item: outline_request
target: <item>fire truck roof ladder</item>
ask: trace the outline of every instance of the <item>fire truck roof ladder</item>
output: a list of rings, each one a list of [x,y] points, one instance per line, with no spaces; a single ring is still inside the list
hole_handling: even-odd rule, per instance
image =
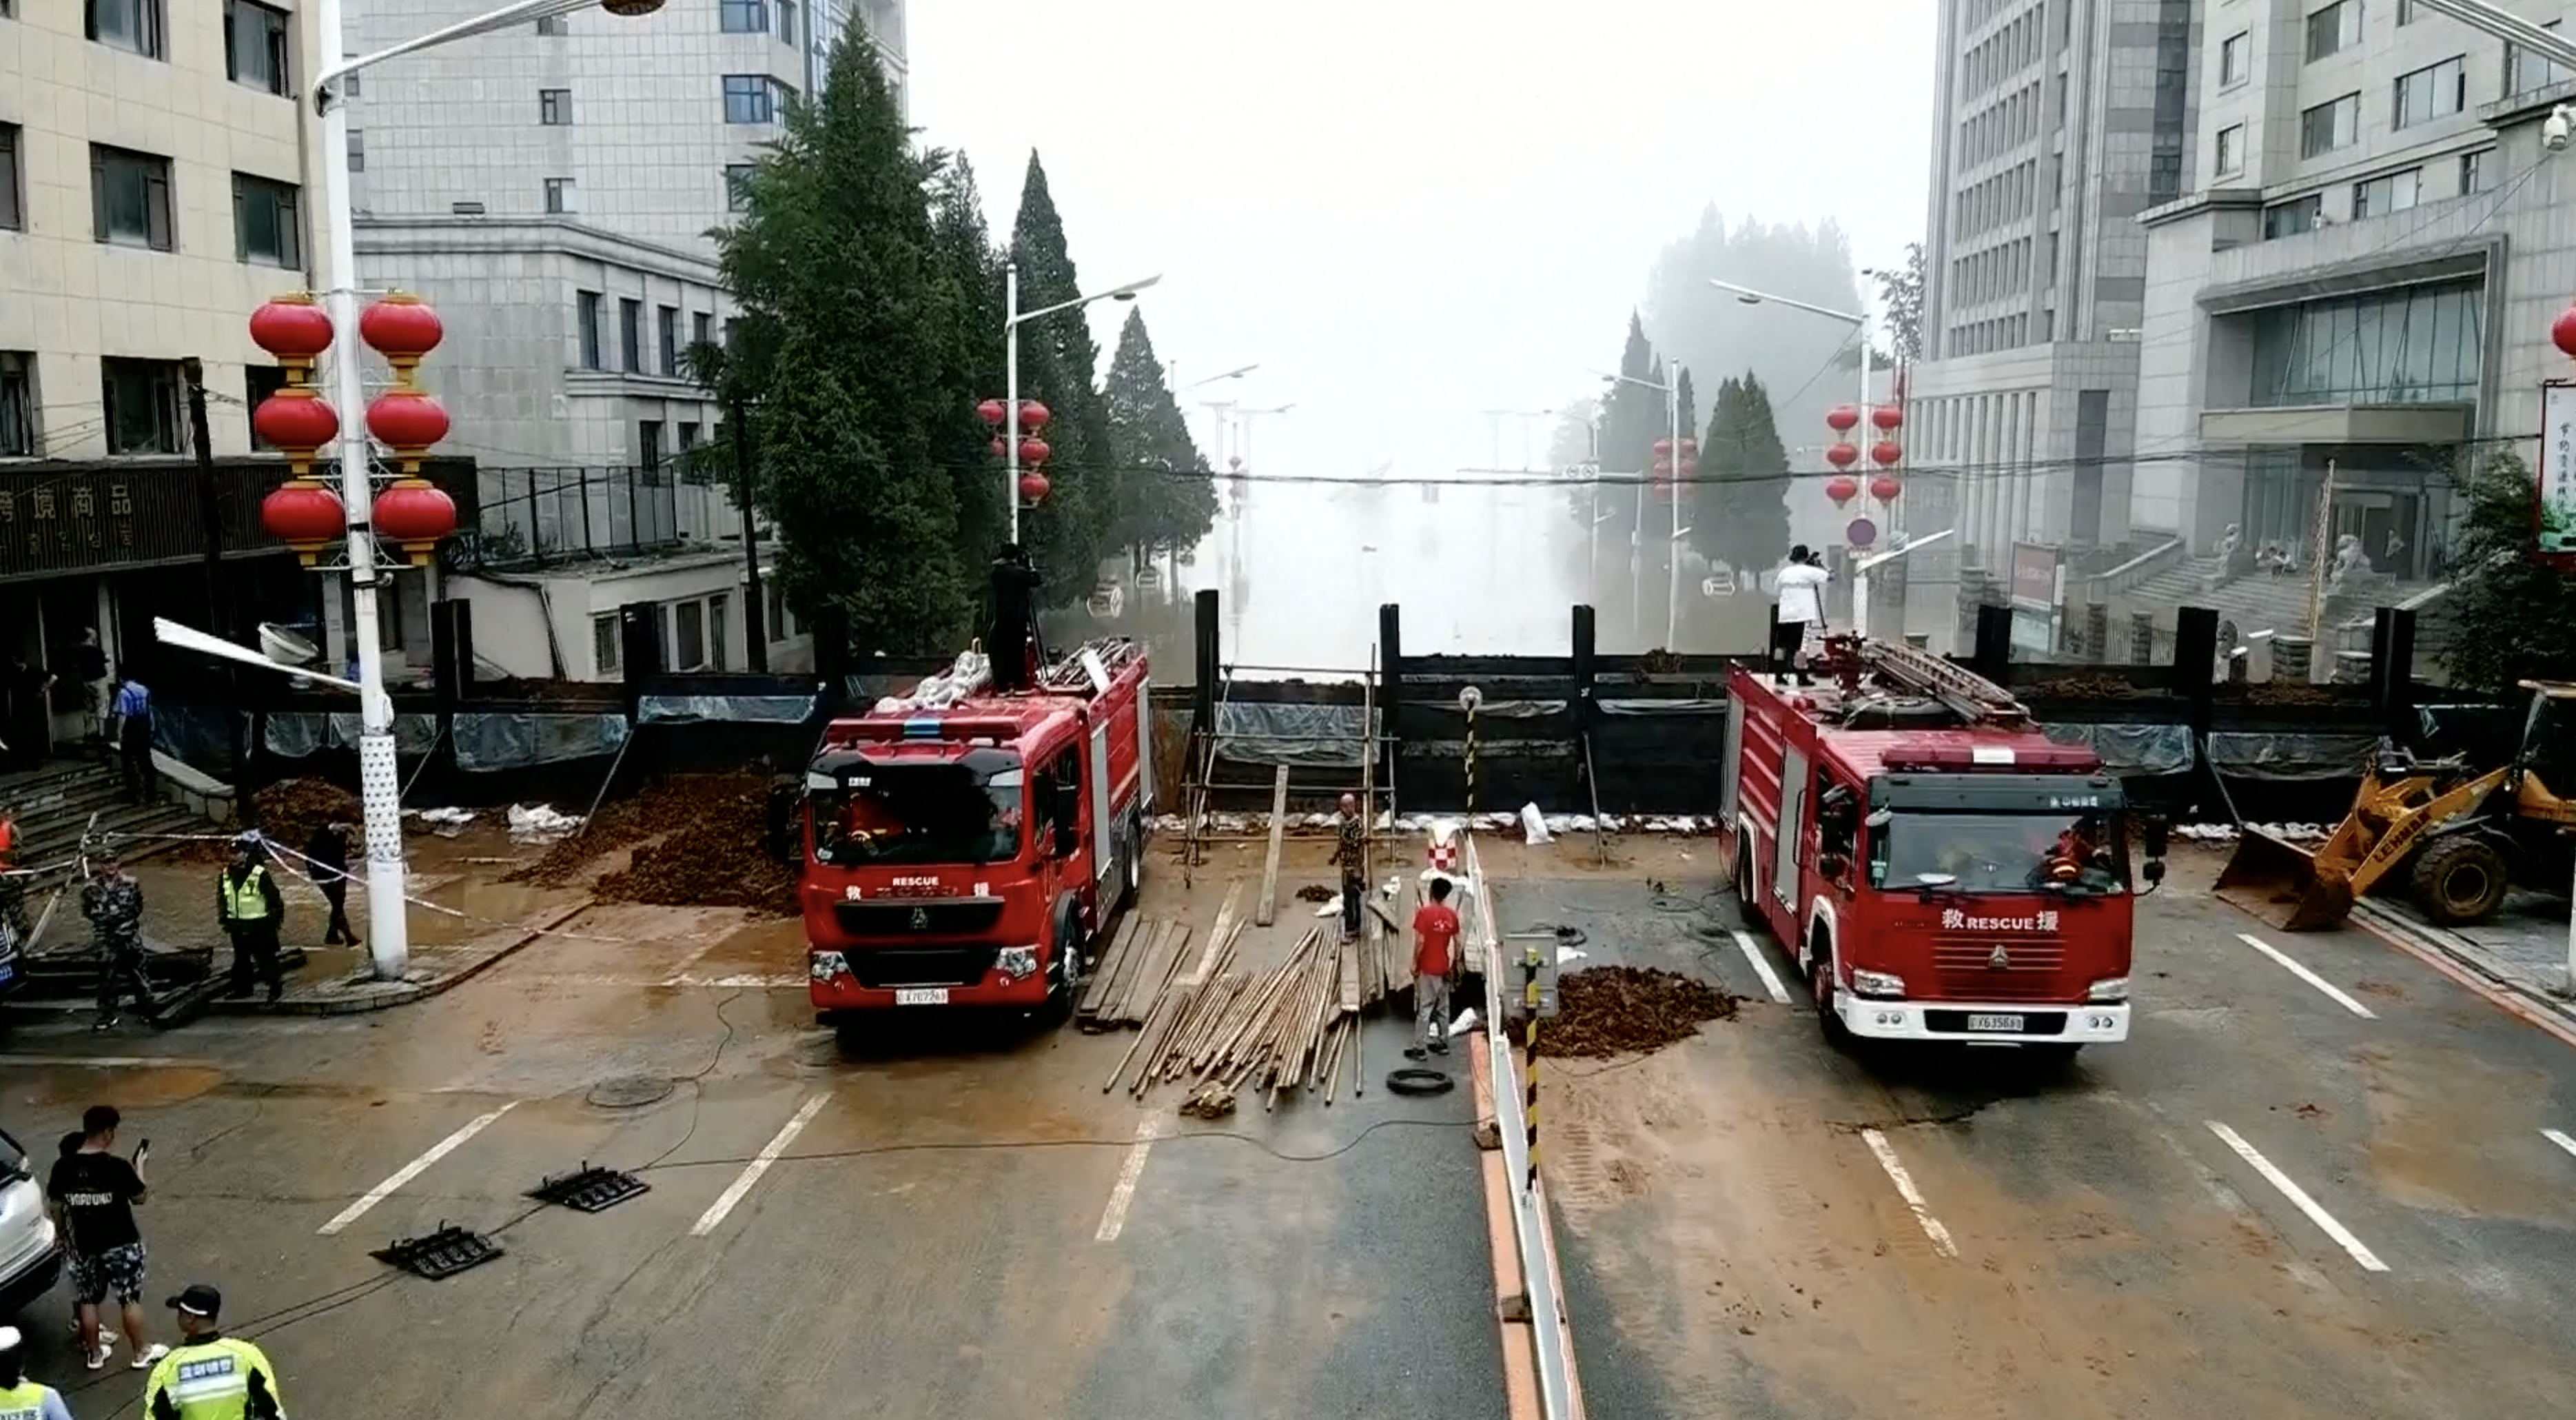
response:
[[[1883,684],[1940,702],[1968,724],[2016,727],[2030,723],[2030,713],[2006,688],[1932,653],[1901,642],[1866,640],[1858,646],[1863,663]]]

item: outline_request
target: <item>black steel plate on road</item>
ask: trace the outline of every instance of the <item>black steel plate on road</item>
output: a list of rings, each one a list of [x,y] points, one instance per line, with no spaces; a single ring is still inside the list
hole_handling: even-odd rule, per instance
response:
[[[557,1177],[549,1177],[527,1193],[530,1198],[588,1213],[598,1213],[650,1190],[650,1185],[628,1173],[602,1167],[585,1165],[580,1170]]]
[[[399,1240],[390,1247],[373,1251],[371,1255],[384,1263],[430,1280],[440,1280],[505,1255],[488,1237],[444,1223],[439,1229],[421,1238]]]

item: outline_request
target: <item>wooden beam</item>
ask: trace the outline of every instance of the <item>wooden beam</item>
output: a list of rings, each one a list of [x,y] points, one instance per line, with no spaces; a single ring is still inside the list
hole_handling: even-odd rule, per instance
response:
[[[1276,767],[1267,848],[1260,895],[1256,905],[1255,926],[1271,926],[1276,918],[1278,879],[1283,847],[1284,823],[1289,781],[1289,766],[1283,764]]]

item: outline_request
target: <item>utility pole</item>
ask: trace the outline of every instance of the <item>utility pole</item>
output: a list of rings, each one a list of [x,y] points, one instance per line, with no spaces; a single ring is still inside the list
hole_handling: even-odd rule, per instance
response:
[[[756,529],[752,502],[753,468],[746,404],[738,396],[730,401],[727,415],[735,474],[735,496],[744,550],[746,602],[743,619],[747,645],[747,665],[754,674],[768,673],[768,636]]]
[[[241,639],[222,575],[223,534],[219,496],[213,463],[204,371],[200,358],[186,357],[181,363],[201,530],[206,605],[211,633],[229,640]],[[219,670],[222,677],[225,726],[231,757],[235,814],[244,827],[256,826],[256,806],[244,791],[247,779],[240,707],[240,680],[228,662]]]

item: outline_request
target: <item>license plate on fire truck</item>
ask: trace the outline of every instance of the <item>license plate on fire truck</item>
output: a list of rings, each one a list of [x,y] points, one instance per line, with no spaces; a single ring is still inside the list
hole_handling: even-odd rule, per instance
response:
[[[896,1005],[901,1006],[944,1005],[949,1002],[949,988],[900,988],[895,991]],[[2010,1018],[2016,1022],[2014,1029],[2018,1027],[2018,1018]]]
[[[1966,1020],[1967,1030],[1974,1032],[1995,1032],[2018,1033],[2024,1030],[2025,1017],[2018,1014],[1969,1014]]]

